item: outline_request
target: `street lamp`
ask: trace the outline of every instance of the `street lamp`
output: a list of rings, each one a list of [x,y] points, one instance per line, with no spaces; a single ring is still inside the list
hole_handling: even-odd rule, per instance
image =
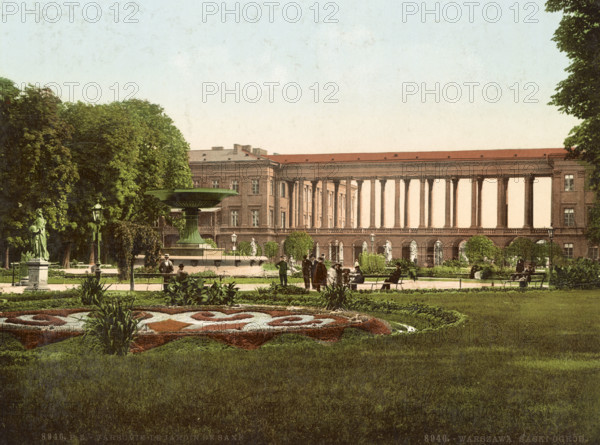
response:
[[[94,240],[97,244],[97,249],[95,271],[96,276],[99,280],[101,272],[100,251],[101,236],[100,229],[102,219],[102,214],[103,208],[99,202],[96,205],[92,207],[92,216],[95,227]]]
[[[372,253],[373,254],[375,253],[374,250],[375,234],[373,233],[371,233],[370,236],[371,241]]]
[[[554,229],[551,222],[550,228],[548,230],[548,235],[550,240],[549,251],[549,277],[548,284],[549,290],[551,286],[552,270],[552,253],[553,248],[552,248],[554,232]]]
[[[231,236],[231,240],[233,245],[233,249],[234,253],[236,250],[236,246],[237,236],[234,232]]]

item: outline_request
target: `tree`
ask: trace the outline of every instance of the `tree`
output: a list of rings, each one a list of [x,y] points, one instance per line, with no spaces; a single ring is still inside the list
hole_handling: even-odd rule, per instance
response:
[[[532,262],[539,264],[545,261],[547,250],[546,245],[534,243],[531,239],[519,237],[512,241],[510,245],[505,250],[506,259],[521,258],[528,262]]]
[[[264,246],[264,253],[268,258],[272,260],[272,259],[276,258],[279,253],[279,244],[275,242],[271,241],[268,241]]]
[[[560,51],[565,52],[571,63],[566,70],[569,74],[567,78],[559,83],[550,104],[557,106],[561,112],[574,116],[583,122],[572,129],[564,144],[571,158],[577,158],[588,162],[591,166],[589,177],[589,185],[596,193],[595,210],[591,212],[590,230],[586,234],[593,243],[600,243],[600,61],[599,57],[600,27],[600,9],[596,1],[548,0],[545,8],[550,12],[563,12],[563,17],[553,39]]]
[[[386,261],[384,256],[380,254],[371,254],[367,252],[364,252],[359,255],[359,261],[361,269],[363,273],[370,274],[380,274],[385,272]]]
[[[465,245],[465,254],[471,264],[490,261],[498,256],[500,250],[496,247],[491,239],[483,235],[476,235],[468,239]]]
[[[21,92],[6,79],[0,79],[0,126],[0,236],[6,246],[5,265],[8,265],[8,247],[25,247],[30,237],[26,229],[34,219],[36,209],[41,209],[47,222],[50,238],[67,227],[70,221],[67,216],[68,199],[78,175],[69,147],[64,144],[71,138],[72,127],[59,114],[61,101],[51,90],[28,86]]]
[[[130,281],[130,290],[134,291],[134,268],[136,256],[141,254],[145,254],[145,266],[154,266],[158,263],[161,247],[161,243],[157,233],[151,226],[142,225],[126,221],[117,221],[110,224],[108,228],[109,236],[109,241],[108,246],[111,253],[117,261],[120,279],[126,279],[129,275]]]
[[[292,257],[296,260],[301,260],[304,255],[308,255],[313,249],[314,245],[314,242],[310,236],[306,232],[300,231],[295,231],[288,236],[284,242],[284,251],[288,257]]]

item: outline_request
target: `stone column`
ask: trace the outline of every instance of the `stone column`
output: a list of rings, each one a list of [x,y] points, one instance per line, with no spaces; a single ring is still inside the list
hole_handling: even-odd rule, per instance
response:
[[[312,181],[311,184],[312,205],[311,224],[311,228],[316,228],[317,214],[317,201],[316,196],[318,181]]]
[[[298,218],[297,227],[301,229],[305,228],[304,218],[305,200],[304,198],[305,192],[304,180],[299,181],[298,194]]]
[[[280,194],[281,196],[280,182],[274,179],[273,178],[274,184],[274,214],[273,218],[274,218],[273,224],[274,228],[278,228],[281,226],[280,213]]]
[[[357,228],[361,228],[362,224],[362,215],[361,217],[362,209],[362,197],[361,199],[362,190],[363,180],[357,180],[357,220],[356,218],[357,224]]]
[[[334,204],[333,221],[333,228],[339,228],[339,191],[340,181],[334,181],[334,201],[333,206]]]
[[[295,186],[295,182],[291,181],[289,183],[288,181],[289,192],[288,196],[289,206],[288,219],[290,228],[294,228],[295,226],[294,212],[295,210],[294,199],[294,195],[296,187]]]
[[[420,178],[420,209],[419,228],[425,228],[425,189],[426,181],[428,181],[424,178]]]
[[[497,192],[497,228],[507,228],[507,199],[506,195],[507,189],[507,184],[508,178],[502,177],[498,177],[497,180],[498,185]]]
[[[478,225],[478,205],[477,207],[478,199],[477,193],[478,191],[478,182],[477,178],[472,177],[471,180],[472,185],[471,196],[471,228],[476,228]]]
[[[458,227],[457,221],[458,209],[457,193],[458,189],[459,179],[457,178],[453,178],[452,181],[453,185],[452,196],[453,205],[452,203],[453,208],[452,225],[453,229]]]
[[[396,178],[395,181],[394,200],[395,208],[395,212],[394,227],[396,228],[400,228],[401,226],[400,211],[400,179]]]
[[[564,223],[564,218],[560,213],[560,202],[561,192],[563,189],[563,180],[561,171],[553,171],[551,183],[551,223],[554,228],[558,228],[563,227]]]
[[[432,209],[433,207],[432,202],[432,198],[433,184],[434,180],[432,179],[428,179],[427,181],[428,185],[428,189],[427,216],[427,226],[428,228],[432,228],[433,224],[432,215]]]
[[[370,216],[370,228],[376,228],[375,207],[376,196],[375,187],[376,180],[371,178],[371,188],[370,211],[371,209]]]
[[[381,194],[380,192],[381,199],[380,214],[381,220],[380,227],[383,228],[385,227],[386,206],[385,199],[385,188],[387,181],[386,179],[382,179],[381,181],[380,179],[381,189]]]
[[[328,193],[327,180],[322,180],[322,216],[321,228],[328,228]]]
[[[527,175],[525,178],[525,191],[524,214],[524,228],[533,228],[533,193],[534,175]]]
[[[352,189],[351,178],[347,178],[345,182],[346,192],[346,199],[345,220],[346,218],[345,224],[345,228],[352,228]]]
[[[477,214],[477,226],[478,228],[482,228],[482,193],[483,181],[483,177],[479,177],[477,180]]]
[[[404,223],[403,227],[407,229],[410,225],[410,197],[409,193],[410,187],[410,178],[405,178],[407,179],[404,179],[405,186],[404,201]]]
[[[452,217],[451,192],[451,181],[448,177],[445,180],[445,221],[444,228],[451,228]]]

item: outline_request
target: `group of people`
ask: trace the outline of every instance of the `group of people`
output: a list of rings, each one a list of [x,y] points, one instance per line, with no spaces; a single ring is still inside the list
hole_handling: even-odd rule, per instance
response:
[[[165,254],[164,257],[159,266],[159,271],[163,276],[163,290],[167,292],[168,284],[172,277],[171,275],[174,271],[174,263],[170,258],[169,254]],[[184,269],[184,265],[182,262],[178,267],[176,278],[178,281],[182,281],[188,277],[188,273]]]

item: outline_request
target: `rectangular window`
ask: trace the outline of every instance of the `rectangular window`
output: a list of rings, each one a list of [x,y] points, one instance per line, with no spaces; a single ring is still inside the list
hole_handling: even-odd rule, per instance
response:
[[[564,191],[573,191],[574,189],[574,175],[572,174],[568,174],[564,176]]]
[[[231,213],[231,226],[236,227],[238,227],[238,220],[239,222],[238,211],[236,210],[232,210]]]
[[[272,227],[274,222],[274,212],[271,208],[271,210],[269,210],[269,226]]]
[[[259,210],[252,210],[251,212],[252,222],[252,226],[254,227],[258,227],[259,225]]]
[[[575,225],[574,213],[574,209],[570,208],[566,208],[565,210],[564,208],[564,226],[567,227],[574,227]]]
[[[274,190],[275,181],[273,180],[271,180],[270,183],[270,195],[273,196],[275,195]]]
[[[253,181],[252,179],[252,194],[257,195],[259,194],[259,180],[254,179]]]
[[[588,257],[593,260],[597,261],[599,258],[600,253],[599,251],[599,247],[597,246],[589,246],[588,251]]]
[[[233,180],[231,184],[231,190],[235,191],[239,193],[239,181],[237,180]]]
[[[286,194],[286,190],[285,183],[281,183],[281,197],[284,198],[285,198]]]
[[[564,254],[566,258],[571,259],[573,258],[574,243],[565,243],[564,246]]]
[[[281,212],[281,228],[286,228],[286,212]]]
[[[219,188],[219,181],[217,180],[213,180],[212,183],[212,188],[216,188],[215,189]]]

